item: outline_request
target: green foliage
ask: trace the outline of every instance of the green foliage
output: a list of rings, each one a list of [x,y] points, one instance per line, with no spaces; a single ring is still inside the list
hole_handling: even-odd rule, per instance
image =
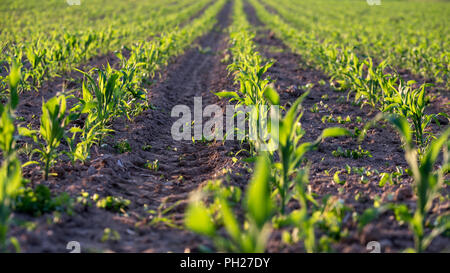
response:
[[[330,115],[324,115],[321,120],[323,124],[324,123],[326,122],[328,123],[332,123],[347,124],[352,122],[352,121],[349,115],[345,118],[341,117],[343,116],[338,116],[334,117],[331,113]]]
[[[72,214],[74,201],[67,193],[63,193],[57,196],[53,197],[48,187],[43,185],[39,185],[34,189],[28,187],[20,189],[17,195],[15,200],[14,207],[15,211],[26,213],[35,216],[40,216],[46,213],[55,212],[53,211],[62,212]]]
[[[294,244],[302,241],[305,248],[308,253],[319,252],[330,252],[331,248],[330,244],[339,240],[347,235],[347,231],[343,227],[344,218],[350,209],[344,205],[342,201],[337,198],[326,197],[321,203],[317,202],[311,194],[307,192],[308,178],[308,169],[299,172],[295,179],[296,183],[295,188],[295,196],[300,205],[300,209],[294,210],[290,213],[278,216],[273,219],[275,227],[279,228],[291,226],[296,227],[289,231],[283,231],[283,241],[288,244]],[[322,230],[322,235],[318,241],[317,237],[317,233]]]
[[[404,83],[399,74],[395,71],[395,67],[402,66],[438,79],[443,83],[448,77],[448,54],[440,51],[443,47],[436,45],[444,42],[438,32],[429,32],[429,29],[418,31],[398,31],[407,24],[404,21],[389,33],[384,28],[390,26],[392,22],[386,23],[384,13],[381,17],[369,16],[364,16],[363,20],[376,21],[382,20],[378,23],[360,27],[365,31],[360,31],[351,24],[347,24],[341,28],[336,29],[336,24],[340,25],[342,21],[329,24],[336,19],[336,10],[329,11],[322,3],[318,5],[309,1],[293,4],[292,1],[282,0],[283,5],[271,0],[262,0],[266,4],[280,14],[270,13],[259,1],[250,0],[261,20],[267,23],[270,29],[294,51],[306,58],[308,63],[318,67],[331,77],[332,85],[341,90],[348,90],[348,98],[354,94],[355,103],[362,105],[367,104],[384,112],[394,112],[410,119],[414,125],[416,140],[423,149],[434,136],[425,130],[433,118],[437,121],[437,114],[426,115],[424,111],[426,105],[425,92],[426,84],[417,89],[413,87],[413,83]],[[359,10],[368,8],[346,2],[337,4],[343,12],[338,18],[350,13],[359,15],[350,17],[360,19]],[[314,24],[319,15],[322,19],[320,24]],[[410,9],[403,4],[398,4],[400,9]],[[374,45],[369,40],[382,40]],[[429,47],[430,40],[435,43],[435,47]],[[373,58],[380,61],[378,65],[374,64]],[[411,41],[417,43],[415,47],[410,46]],[[397,14],[391,14],[393,21]],[[397,43],[395,39],[400,39],[402,43]],[[434,9],[433,12],[440,15],[438,11]],[[298,13],[292,13],[296,10],[302,10]],[[447,114],[439,113],[442,115],[448,118]],[[384,50],[391,47],[394,50]],[[435,66],[429,66],[433,61]],[[427,72],[421,70],[425,67]],[[431,35],[433,39],[427,38]],[[390,3],[386,5],[396,5]]]
[[[10,97],[8,103],[5,105],[0,105],[0,149],[2,156],[2,160],[0,168],[0,251],[4,252],[9,243],[15,244],[16,251],[19,247],[16,238],[7,238],[7,234],[10,221],[11,208],[15,197],[22,184],[22,173],[21,164],[16,155],[16,139],[14,135],[16,131],[12,117],[13,111],[18,104],[17,90],[20,79],[20,72],[17,67],[13,67],[9,75],[10,85]]]
[[[147,211],[150,215],[150,220],[149,225],[152,226],[156,226],[162,224],[172,228],[181,228],[176,224],[175,224],[173,219],[169,218],[168,213],[175,208],[180,205],[181,201],[176,202],[173,204],[167,207],[165,207],[166,203],[164,200],[157,209],[158,210],[147,210]]]
[[[257,164],[254,175],[248,187],[246,196],[241,207],[245,210],[245,221],[242,226],[234,214],[229,202],[221,190],[217,192],[214,200],[218,204],[216,212],[213,206],[208,207],[198,196],[194,196],[190,203],[185,216],[185,224],[188,229],[211,238],[219,250],[230,252],[260,253],[265,251],[266,244],[271,231],[271,226],[270,221],[273,209],[272,202],[270,196],[270,161],[266,155],[260,157]],[[226,232],[227,236],[225,237],[218,231],[222,224]],[[214,214],[215,212],[219,219],[215,218]]]
[[[372,157],[370,151],[362,149],[361,146],[358,146],[358,149],[352,149],[354,150],[349,149],[345,149],[345,151],[342,147],[338,146],[337,150],[332,151],[332,155],[336,157],[342,157],[356,159],[368,157]]]
[[[403,169],[399,167],[396,167],[396,171],[389,173],[381,173],[380,176],[379,186],[382,187],[388,183],[392,185],[393,184],[398,184],[400,180],[400,179],[405,173]]]
[[[22,69],[23,78],[22,87],[26,90],[39,88],[44,80],[72,70],[76,67],[96,56],[132,47],[136,41],[158,36],[161,32],[173,29],[179,24],[188,22],[195,15],[207,6],[210,0],[185,0],[169,5],[163,0],[147,1],[131,4],[116,0],[105,2],[98,0],[83,3],[83,9],[74,8],[68,10],[66,2],[50,1],[37,4],[36,1],[24,1],[20,0],[13,3],[2,3],[0,8],[3,21],[0,48],[2,54],[0,58],[0,64],[5,63],[11,64],[15,61],[19,62]],[[2,92],[5,79],[0,79],[0,92]],[[51,20],[57,13],[61,20]],[[117,9],[124,12],[117,13]]]
[[[109,130],[100,130],[98,124],[90,126],[87,123],[82,129],[78,127],[73,127],[68,131],[73,135],[70,137],[66,135],[66,141],[69,147],[69,151],[64,153],[69,157],[73,163],[78,160],[85,162],[90,156],[90,150],[93,145],[99,143],[101,135],[105,133],[109,132]],[[77,136],[79,136],[79,143],[76,142]]]
[[[45,102],[43,102],[41,119],[39,132],[25,128],[19,128],[19,133],[24,136],[32,137],[35,143],[36,143],[41,147],[33,150],[40,155],[40,159],[44,166],[44,176],[46,180],[48,179],[49,171],[60,153],[57,150],[65,134],[65,130],[68,125],[77,115],[69,114],[66,113],[66,98],[63,94],[52,98]],[[39,141],[37,135],[39,135],[39,139],[43,141]]]
[[[147,161],[146,166],[147,169],[154,171],[158,171],[159,169],[159,160],[157,159],[156,158],[153,162]]]
[[[300,1],[294,0],[251,0],[250,3],[255,7],[258,17],[268,25],[272,31],[290,47],[304,58],[306,64],[320,68],[331,75],[339,75],[338,80],[342,80],[340,87],[349,87],[347,83],[352,84],[354,92],[364,91],[360,97],[370,104],[377,103],[377,97],[376,93],[380,91],[381,84],[377,87],[376,80],[381,80],[387,84],[391,78],[391,85],[395,82],[396,75],[383,72],[387,78],[383,79],[379,73],[386,67],[393,67],[399,69],[406,69],[414,74],[433,79],[448,86],[449,69],[447,64],[449,56],[445,49],[449,47],[449,41],[445,31],[445,25],[441,23],[448,17],[447,2],[436,2],[431,5],[425,1],[388,1],[382,3],[382,8],[368,7],[366,2],[327,0],[318,2],[311,0]],[[352,82],[345,81],[344,74],[348,72],[352,73],[348,77]],[[378,65],[371,65],[372,58]],[[276,12],[269,12],[266,7]],[[425,19],[421,14],[428,14]]]
[[[339,176],[341,172],[340,171],[336,171],[333,176],[333,181],[336,183],[340,185],[344,185],[346,182],[346,181],[341,179]]]
[[[88,124],[98,124],[100,130],[105,129],[109,121],[119,112],[121,99],[123,92],[118,82],[120,76],[119,72],[115,71],[108,65],[106,70],[94,69],[97,74],[97,81],[87,73],[83,72],[87,80],[83,81],[82,96],[80,103],[81,113],[89,113],[86,122]]]
[[[305,133],[301,126],[300,120],[303,114],[301,110],[301,103],[308,94],[307,92],[304,95],[297,99],[285,115],[279,122],[279,129],[278,150],[277,152],[280,159],[280,162],[275,163],[275,178],[274,183],[277,190],[276,192],[280,197],[280,209],[281,213],[285,213],[285,208],[292,196],[292,192],[290,190],[294,182],[291,178],[293,176],[298,172],[306,153],[316,148],[324,139],[329,138],[343,136],[348,136],[352,135],[349,131],[343,128],[334,127],[325,129],[319,137],[313,142],[307,142],[301,143],[300,141],[304,134]]]
[[[388,107],[387,105],[386,111],[391,110],[395,113],[411,120],[414,128],[416,143],[422,148],[426,147],[431,140],[435,138],[430,132],[425,131],[433,118],[439,125],[438,117],[439,114],[448,118],[446,114],[442,113],[438,114],[425,114],[426,102],[425,94],[426,95],[425,88],[431,85],[424,84],[419,88],[413,88],[414,82],[409,82],[406,84],[400,84],[397,89],[391,86],[393,96],[387,98]]]
[[[152,147],[152,145],[146,144],[148,145],[144,145],[141,147],[143,151],[147,151],[147,152],[151,151]]]
[[[115,242],[120,240],[121,238],[120,234],[117,231],[110,228],[105,228],[101,239],[101,242],[105,243],[109,241]]]
[[[7,235],[10,218],[11,207],[15,197],[22,183],[22,178],[21,165],[18,159],[12,156],[9,158],[5,158],[1,165],[0,172],[0,251],[2,252],[6,250],[7,242]]]
[[[119,142],[113,147],[120,153],[132,152],[131,151],[131,147],[128,141],[129,140],[124,140]]]
[[[425,224],[428,218],[428,213],[431,208],[433,200],[438,196],[439,190],[443,187],[444,181],[444,176],[450,168],[450,159],[448,153],[448,149],[450,146],[449,135],[450,137],[450,128],[446,129],[438,138],[430,143],[424,152],[423,156],[419,159],[417,150],[414,145],[413,141],[412,130],[404,117],[392,115],[385,118],[397,129],[405,144],[405,157],[415,182],[414,187],[417,198],[415,210],[410,210],[406,205],[402,204],[393,206],[397,220],[408,224],[414,236],[415,246],[415,252],[424,252],[433,239],[440,234],[450,228],[449,223],[445,221],[436,226],[426,235]],[[435,168],[442,150],[443,150],[443,160],[440,168]]]
[[[108,196],[104,198],[99,198],[98,195],[94,195],[92,199],[96,202],[96,206],[103,209],[108,210],[115,212],[125,211],[125,210],[131,203],[131,201],[122,197],[118,196]]]
[[[14,153],[15,149],[16,149],[14,136],[15,128],[11,115],[9,112],[9,105],[4,106],[0,105],[0,111],[1,115],[0,120],[0,148],[3,154],[3,157],[7,157]]]

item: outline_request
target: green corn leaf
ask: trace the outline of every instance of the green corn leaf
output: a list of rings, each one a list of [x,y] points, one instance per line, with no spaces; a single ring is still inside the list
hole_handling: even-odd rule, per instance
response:
[[[279,105],[280,103],[280,99],[279,95],[273,87],[269,86],[265,89],[264,94],[264,96],[269,100],[271,104],[275,105]]]
[[[387,118],[390,123],[394,125],[394,126],[398,131],[401,135],[407,145],[410,146],[412,145],[412,136],[410,127],[408,121],[404,118],[400,116],[396,115],[391,115]]]
[[[437,139],[431,143],[425,155],[422,159],[421,161],[420,168],[422,173],[429,173],[431,172],[443,145],[447,143],[450,133],[450,128],[446,128],[448,129]]]
[[[19,98],[17,88],[18,90],[18,85],[20,81],[21,77],[20,69],[18,65],[14,62],[11,68],[10,74],[9,74],[10,94],[10,100],[11,108],[14,109],[16,108],[19,102]]]
[[[221,98],[230,98],[238,100],[242,100],[241,99],[237,93],[232,91],[220,91],[222,92],[213,93],[216,95]]]
[[[341,180],[339,176],[339,174],[342,172],[338,171],[336,172],[335,173],[333,177],[333,181],[338,184],[340,185],[344,185],[346,182],[345,180]]]
[[[11,118],[10,113],[4,108],[2,108],[0,120],[0,150],[2,150],[4,154],[3,157],[8,156],[12,151],[13,153],[14,145],[14,135],[15,129],[13,121]]]
[[[246,201],[247,210],[250,218],[254,220],[258,227],[262,227],[271,215],[272,207],[272,201],[270,197],[270,191],[269,186],[271,173],[270,166],[270,162],[267,155],[262,155],[258,160],[256,166],[254,175],[249,185],[248,190]]]
[[[348,130],[344,128],[336,127],[332,127],[334,128],[327,128],[323,130],[321,135],[323,139],[335,137],[346,136],[352,136],[352,133]]]

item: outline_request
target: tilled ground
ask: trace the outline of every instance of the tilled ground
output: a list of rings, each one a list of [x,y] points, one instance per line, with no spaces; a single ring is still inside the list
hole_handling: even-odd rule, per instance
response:
[[[229,3],[218,16],[218,23],[211,32],[198,40],[198,44],[170,64],[158,82],[149,87],[149,100],[153,107],[131,121],[121,119],[115,120],[113,126],[114,134],[106,139],[106,145],[93,150],[91,161],[85,164],[58,163],[53,170],[59,175],[43,182],[39,171],[29,166],[25,171],[25,176],[32,181],[32,185],[45,184],[55,193],[67,192],[75,198],[83,190],[92,194],[120,196],[130,200],[131,204],[125,213],[113,213],[92,206],[88,208],[77,206],[73,215],[64,215],[56,221],[50,214],[36,217],[19,214],[14,215],[15,223],[10,234],[18,238],[24,252],[65,252],[68,241],[79,241],[83,251],[146,252],[182,252],[188,249],[194,251],[202,244],[210,245],[208,241],[190,232],[162,224],[150,225],[152,219],[147,210],[157,210],[161,204],[166,208],[176,204],[168,216],[177,225],[182,227],[184,210],[190,193],[209,180],[223,178],[223,169],[232,169],[235,174],[231,174],[229,183],[244,189],[249,177],[244,163],[233,163],[231,152],[238,152],[241,146],[236,142],[210,142],[174,141],[171,134],[171,127],[176,118],[171,118],[171,109],[177,105],[186,105],[193,110],[194,96],[202,97],[203,107],[210,104],[224,104],[212,92],[234,89],[233,80],[227,72],[227,64],[223,61],[228,45],[227,29],[231,20],[231,4]],[[372,206],[377,195],[384,201],[403,202],[414,208],[415,200],[411,186],[413,182],[405,176],[399,184],[379,187],[377,177],[368,177],[368,183],[362,183],[358,175],[341,175],[347,181],[343,186],[333,182],[334,171],[344,170],[346,166],[361,167],[382,172],[393,172],[396,166],[406,167],[400,140],[389,126],[379,126],[370,130],[366,139],[360,143],[350,137],[328,140],[320,145],[318,150],[307,155],[310,165],[310,187],[319,199],[327,195],[331,195],[341,199],[350,209],[344,221],[344,226],[349,232],[348,236],[332,247],[338,252],[366,252],[366,243],[375,240],[381,243],[383,251],[396,252],[413,246],[412,236],[406,226],[399,226],[391,213],[386,213],[359,232],[350,215],[354,212],[360,213]],[[332,126],[360,127],[377,114],[369,108],[354,106],[342,99],[347,94],[335,92],[328,84],[328,78],[319,71],[303,66],[301,57],[293,53],[258,20],[252,7],[246,5],[245,9],[249,20],[255,27],[257,44],[262,56],[276,61],[268,73],[275,82],[275,86],[281,94],[283,104],[288,105],[306,91],[302,87],[310,83],[315,84],[303,105],[305,110],[301,123],[306,132],[303,141],[310,141],[316,138],[324,128]],[[18,114],[37,127],[39,120],[34,117],[39,112],[41,97],[50,98],[61,84],[44,87],[41,94],[22,99]],[[281,231],[274,231],[269,243],[268,252],[302,252],[302,244],[287,246],[281,243]],[[332,156],[332,152],[340,147],[344,149],[357,149],[359,145],[371,153],[371,157],[352,159]],[[428,251],[438,251],[449,250],[450,239],[442,236],[434,240]],[[351,122],[344,125],[322,122],[322,116],[331,114],[344,117],[350,116]],[[126,139],[130,144],[131,152],[118,154],[112,145]],[[117,231],[120,236],[119,240],[102,241],[102,237],[105,227]],[[159,170],[152,171],[145,167],[146,162],[160,161]],[[449,203],[433,207],[433,213],[449,211]],[[114,62],[112,54],[92,61],[100,65],[108,60]],[[35,228],[27,229],[22,223],[28,221],[36,222]],[[309,111],[315,104],[322,105],[318,111]],[[355,122],[357,116],[362,117],[362,122]],[[289,208],[294,209],[296,204],[292,203]],[[152,147],[143,151],[142,146]]]

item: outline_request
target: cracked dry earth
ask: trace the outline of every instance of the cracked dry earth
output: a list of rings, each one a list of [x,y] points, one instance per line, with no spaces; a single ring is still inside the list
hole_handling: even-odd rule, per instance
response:
[[[24,252],[67,252],[66,246],[69,241],[79,241],[84,252],[170,252],[197,251],[200,245],[212,246],[210,242],[186,230],[161,224],[150,225],[152,218],[148,210],[156,210],[163,204],[164,209],[174,205],[168,217],[179,227],[183,226],[183,215],[190,193],[209,180],[224,178],[224,169],[232,169],[227,182],[244,190],[250,176],[246,163],[235,163],[230,155],[242,149],[237,142],[214,142],[206,143],[172,140],[171,127],[176,118],[171,118],[171,109],[177,105],[186,105],[193,110],[194,97],[202,97],[203,105],[215,104],[224,105],[212,92],[235,89],[232,76],[228,75],[225,58],[229,44],[227,29],[231,22],[231,2],[218,14],[218,22],[211,32],[198,39],[195,45],[181,56],[174,59],[156,83],[147,87],[152,108],[142,113],[131,122],[123,119],[115,120],[112,127],[115,131],[105,142],[109,144],[93,150],[91,161],[85,164],[58,163],[53,170],[59,175],[43,182],[40,172],[31,168],[25,169],[25,176],[32,181],[32,185],[45,184],[54,193],[66,192],[76,198],[82,190],[101,196],[120,196],[132,201],[125,213],[113,213],[92,206],[88,208],[76,206],[73,215],[63,215],[55,222],[51,215],[33,217],[22,214],[15,214],[16,224],[11,229],[11,235],[17,237]],[[371,177],[368,183],[362,184],[358,175],[347,176],[345,185],[337,185],[325,171],[343,169],[346,165],[374,169],[384,172],[393,171],[396,166],[406,167],[399,137],[388,126],[372,129],[365,140],[360,144],[352,139],[338,138],[323,143],[318,150],[308,154],[308,160],[311,165],[310,178],[311,189],[319,199],[329,194],[343,200],[350,210],[344,220],[344,226],[348,231],[348,236],[332,247],[338,252],[366,252],[365,245],[370,241],[380,241],[385,252],[397,252],[413,245],[412,235],[405,226],[399,226],[391,213],[386,213],[360,232],[351,218],[352,211],[360,213],[372,206],[375,196],[408,204],[411,208],[416,204],[411,189],[412,181],[404,176],[401,183],[380,188],[377,179]],[[324,128],[340,124],[323,124],[321,118],[326,114],[349,116],[354,120],[358,115],[365,121],[377,115],[368,108],[360,108],[339,100],[342,93],[335,93],[328,84],[328,78],[319,71],[304,66],[301,56],[293,53],[258,20],[252,7],[246,4],[244,9],[255,31],[255,42],[264,58],[276,60],[268,72],[281,96],[283,104],[288,105],[305,91],[300,87],[312,82],[314,86],[304,104],[305,113],[302,119],[302,126],[306,130],[305,141],[314,140]],[[301,244],[287,246],[281,242],[282,230],[275,230],[271,236],[268,247],[268,252],[304,252]],[[372,157],[355,160],[346,158],[336,158],[330,153],[340,147],[353,150],[360,145],[371,152]],[[31,97],[23,100],[19,108],[19,114],[26,117],[27,121],[37,125],[39,121],[33,120],[34,109],[39,109],[42,100]],[[440,236],[430,246],[429,251],[444,251],[450,247],[450,238]],[[113,144],[127,139],[131,147],[131,152],[119,154],[112,148]],[[114,230],[120,235],[120,240],[101,242],[105,227]],[[311,113],[309,109],[321,101],[329,106],[326,112]],[[152,171],[145,167],[146,163],[159,160],[159,170]],[[449,211],[449,203],[433,207],[433,212]],[[27,229],[19,222],[36,221],[35,229]],[[50,88],[44,88],[39,95],[45,98],[51,97]],[[362,127],[363,123],[353,122],[342,126],[352,129],[356,126]],[[114,55],[98,59],[98,63],[104,63],[106,59],[114,61]],[[289,205],[290,210],[297,208],[295,203]],[[144,145],[152,148],[143,150]]]

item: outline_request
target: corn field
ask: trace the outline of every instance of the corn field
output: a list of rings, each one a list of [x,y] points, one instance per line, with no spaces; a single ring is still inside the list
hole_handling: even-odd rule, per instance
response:
[[[381,0],[89,0],[3,0],[0,7],[0,252],[69,252],[74,249],[86,253],[108,252],[245,253],[312,253],[425,252],[438,253],[450,251],[450,95],[450,2],[435,0]]]

